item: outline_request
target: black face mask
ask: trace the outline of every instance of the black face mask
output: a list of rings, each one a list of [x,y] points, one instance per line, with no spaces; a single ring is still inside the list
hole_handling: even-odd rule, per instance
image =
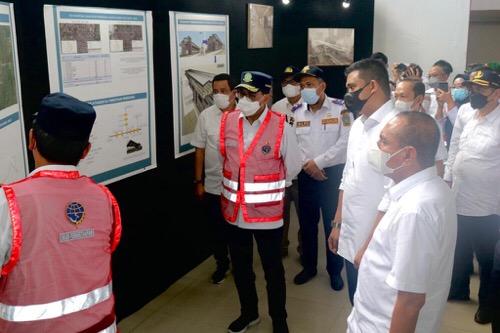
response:
[[[482,109],[488,103],[487,98],[488,97],[478,93],[471,93],[470,98],[470,103],[473,109]]]
[[[358,114],[364,106],[366,103],[371,97],[371,94],[367,99],[363,100],[362,101],[359,97],[360,93],[371,83],[369,81],[365,86],[361,88],[354,92],[350,92],[345,94],[344,98],[344,102],[348,110],[354,113],[354,114]]]

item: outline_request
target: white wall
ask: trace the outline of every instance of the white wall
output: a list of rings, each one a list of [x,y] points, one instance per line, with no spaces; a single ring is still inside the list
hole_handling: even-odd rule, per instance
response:
[[[471,0],[471,10],[500,10],[500,1],[498,0]]]
[[[395,62],[413,62],[418,64],[427,72],[434,62],[440,59],[445,59],[453,65],[455,73],[463,72],[466,64],[466,59],[470,5],[470,0],[375,0],[374,37],[373,51],[384,52],[389,58],[390,63]]]

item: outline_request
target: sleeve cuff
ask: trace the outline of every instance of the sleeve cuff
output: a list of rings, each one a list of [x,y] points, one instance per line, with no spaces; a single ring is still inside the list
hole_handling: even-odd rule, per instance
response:
[[[319,156],[314,159],[315,164],[317,165],[319,169],[324,169],[326,167],[326,163],[323,157],[321,156]]]
[[[390,274],[389,274],[385,280],[385,283],[390,287],[396,290],[405,292],[416,293],[425,294],[427,290],[426,286],[422,284],[409,283],[401,281],[399,281],[392,273]]]

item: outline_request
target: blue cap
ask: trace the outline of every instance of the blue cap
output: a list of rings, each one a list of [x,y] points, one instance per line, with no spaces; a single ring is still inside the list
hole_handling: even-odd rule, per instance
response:
[[[300,72],[295,75],[295,80],[299,83],[300,79],[306,76],[310,76],[315,77],[320,79],[324,79],[324,72],[321,68],[314,66],[305,66]]]
[[[296,67],[292,65],[285,67],[281,75],[281,79],[282,81],[290,76],[294,76],[300,72],[300,70]]]
[[[40,109],[35,118],[38,127],[55,138],[68,140],[79,141],[88,140],[96,117],[96,113],[92,105],[81,101],[73,97],[63,93],[54,93],[46,96],[42,99]]]
[[[242,88],[246,89],[251,92],[255,93],[262,90],[262,93],[267,94],[271,91],[273,77],[269,75],[261,72],[253,71],[246,71],[242,72],[241,79],[241,83],[235,89]]]

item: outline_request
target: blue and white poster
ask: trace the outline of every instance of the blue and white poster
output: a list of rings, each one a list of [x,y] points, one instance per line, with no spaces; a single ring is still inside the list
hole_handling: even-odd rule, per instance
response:
[[[0,2],[0,116],[0,185],[12,182],[20,179],[26,176],[28,172],[28,165],[26,144],[22,112],[21,96],[17,50],[16,36],[13,5],[8,3]]]
[[[194,151],[193,147],[189,144],[200,112],[213,104],[212,89],[211,85],[213,77],[220,73],[229,73],[229,19],[227,15],[215,15],[175,12],[170,12],[170,28],[171,36],[170,40],[171,56],[174,129],[175,159]]]
[[[90,139],[92,147],[90,153],[79,165],[81,172],[99,182],[110,183],[156,167],[156,150],[153,65],[152,48],[152,17],[151,12],[115,9],[45,5],[44,12],[50,86],[51,92],[63,92],[94,105],[97,113],[97,118]]]

